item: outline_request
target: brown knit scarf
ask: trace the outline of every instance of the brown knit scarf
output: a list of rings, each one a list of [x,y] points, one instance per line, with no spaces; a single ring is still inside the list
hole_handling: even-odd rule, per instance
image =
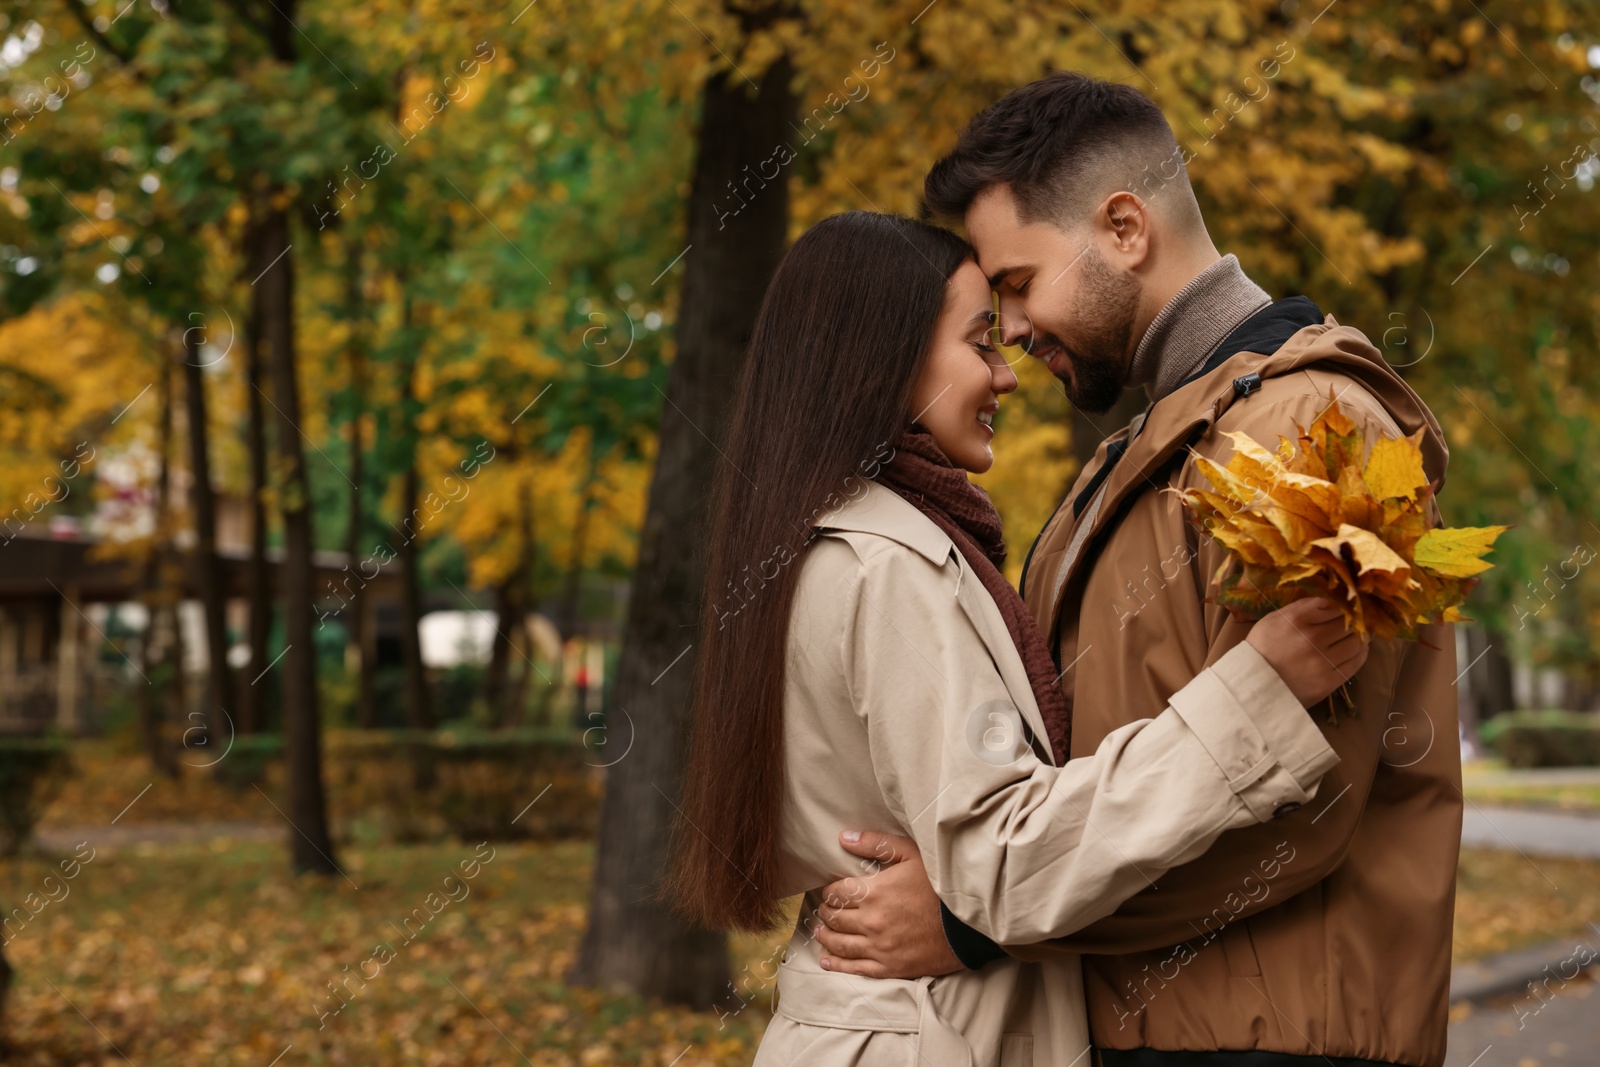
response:
[[[1007,556],[999,516],[985,490],[969,481],[965,471],[953,466],[926,429],[915,423],[891,442],[896,454],[881,469],[876,479],[920,510],[949,536],[996,604],[1022,660],[1047,732],[1049,745],[1058,766],[1069,757],[1071,724],[1067,704],[1058,686],[1059,677],[1045,641],[1020,594],[1006,580],[999,569]]]

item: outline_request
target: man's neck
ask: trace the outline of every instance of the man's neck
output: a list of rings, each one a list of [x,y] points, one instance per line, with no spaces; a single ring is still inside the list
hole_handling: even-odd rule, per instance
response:
[[[1213,259],[1174,291],[1145,328],[1131,357],[1128,384],[1145,386],[1152,400],[1159,400],[1173,391],[1202,365],[1205,359],[1238,324],[1271,302],[1271,296],[1244,273],[1235,256],[1231,254]]]

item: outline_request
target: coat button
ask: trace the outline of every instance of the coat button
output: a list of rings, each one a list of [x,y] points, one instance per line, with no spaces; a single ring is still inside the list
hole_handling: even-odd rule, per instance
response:
[[[1298,810],[1303,806],[1298,802],[1288,802],[1277,807],[1273,814],[1273,818],[1279,818]]]

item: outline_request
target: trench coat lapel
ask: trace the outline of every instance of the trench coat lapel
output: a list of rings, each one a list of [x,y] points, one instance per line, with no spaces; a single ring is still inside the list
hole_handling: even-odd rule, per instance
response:
[[[996,604],[947,534],[911,504],[891,490],[875,482],[868,482],[866,492],[816,519],[816,528],[866,532],[889,538],[914,549],[945,571],[952,586],[952,600],[970,621],[987,648],[1012,701],[1046,762],[1051,762],[1047,745],[1042,740],[1048,736],[1021,658]]]

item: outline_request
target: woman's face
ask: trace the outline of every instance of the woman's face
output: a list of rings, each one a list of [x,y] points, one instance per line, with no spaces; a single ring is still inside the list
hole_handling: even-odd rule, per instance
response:
[[[947,283],[944,306],[937,323],[932,343],[913,392],[911,416],[931,433],[940,448],[953,464],[975,474],[985,472],[992,464],[993,417],[997,413],[999,396],[1017,389],[1018,380],[1002,356],[990,347],[992,295],[986,279],[974,261],[968,258],[958,268]]]

